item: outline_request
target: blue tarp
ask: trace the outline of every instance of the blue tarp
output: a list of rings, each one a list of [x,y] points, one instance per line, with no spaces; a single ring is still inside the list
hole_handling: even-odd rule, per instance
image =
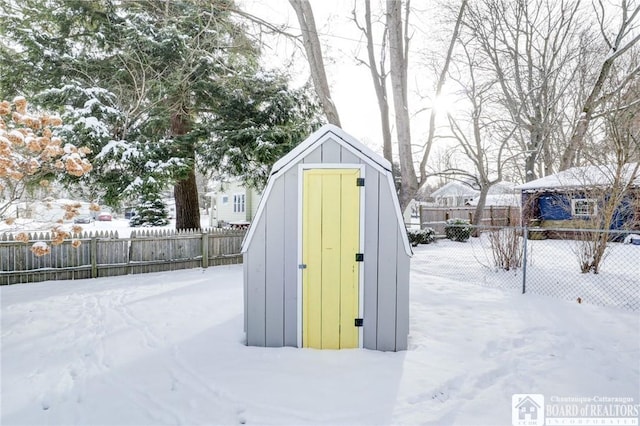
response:
[[[571,204],[569,199],[566,195],[558,194],[551,195],[540,196],[539,199],[540,218],[543,220],[566,220],[571,219]]]
[[[572,217],[571,198],[587,198],[586,194],[572,194],[572,195],[556,193],[547,193],[538,197],[539,216],[541,220],[570,220],[575,218]],[[634,210],[632,200],[628,195],[616,209],[613,215],[609,228],[612,229],[624,229],[634,217]],[[602,203],[598,202],[598,208],[602,208]]]
[[[622,229],[632,221],[634,216],[634,207],[631,198],[627,196],[623,199],[621,203],[616,209],[613,216],[611,226],[610,224],[610,229]]]

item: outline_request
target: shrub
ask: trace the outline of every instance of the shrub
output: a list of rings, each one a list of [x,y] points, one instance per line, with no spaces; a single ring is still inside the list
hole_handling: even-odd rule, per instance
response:
[[[507,271],[517,269],[522,266],[523,254],[523,249],[522,238],[519,234],[516,228],[504,228],[504,229],[493,231],[489,233],[489,239],[491,246],[495,268]]]
[[[408,229],[407,233],[409,241],[413,247],[417,246],[419,244],[429,244],[435,241],[435,230],[431,228],[426,228],[424,229]]]
[[[446,237],[451,240],[463,242],[469,239],[471,235],[472,228],[468,220],[457,218],[447,220],[446,224],[444,228]]]

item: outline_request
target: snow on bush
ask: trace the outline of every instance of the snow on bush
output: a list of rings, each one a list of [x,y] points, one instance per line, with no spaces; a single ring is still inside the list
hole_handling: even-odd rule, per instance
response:
[[[413,247],[415,247],[420,244],[429,244],[435,241],[435,230],[431,228],[425,228],[423,229],[408,229],[407,233],[409,241]]]

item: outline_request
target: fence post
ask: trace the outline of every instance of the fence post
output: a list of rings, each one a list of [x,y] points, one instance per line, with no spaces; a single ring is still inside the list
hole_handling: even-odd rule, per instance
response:
[[[206,231],[202,233],[202,240],[201,238],[202,246],[202,268],[207,268],[208,266],[208,259],[209,235],[207,231]]]
[[[524,230],[523,235],[523,273],[522,290],[522,294],[525,294],[526,290],[526,286],[527,264],[527,253],[528,229],[526,225],[523,229]]]
[[[90,251],[91,261],[91,274],[92,278],[97,278],[98,276],[97,259],[97,240],[96,236],[91,235],[91,247]]]

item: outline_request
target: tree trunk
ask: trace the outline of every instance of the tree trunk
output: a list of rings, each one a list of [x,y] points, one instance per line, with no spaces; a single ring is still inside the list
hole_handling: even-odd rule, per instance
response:
[[[176,208],[176,229],[180,230],[193,229],[200,230],[200,214],[195,172],[192,168],[184,179],[177,182],[174,186],[174,196]]]
[[[480,192],[473,219],[472,225],[476,226],[481,225],[484,213],[488,192],[490,188],[490,184],[485,184],[480,187]]]
[[[434,98],[435,100],[441,94],[448,72],[449,67],[453,54],[453,50],[460,33],[460,28],[462,24],[464,13],[468,0],[463,0],[459,9],[453,33],[449,45],[443,66],[437,82]],[[435,133],[436,118],[437,112],[433,105],[430,112],[428,133],[426,142],[420,165],[420,182],[422,183],[427,180],[426,168],[428,160],[433,144]]]
[[[185,177],[178,181],[174,186],[174,196],[176,212],[176,230],[196,229],[200,230],[200,215],[197,186],[195,172],[192,166]],[[171,118],[171,130],[172,136],[176,136],[185,135],[190,129],[188,113],[182,110],[173,114]],[[192,147],[188,147],[183,157],[188,161],[193,159],[194,155]]]
[[[573,132],[569,144],[563,152],[559,171],[562,171],[574,166],[575,158],[582,145],[589,126],[592,119],[593,111],[598,103],[597,98],[602,90],[606,78],[613,62],[605,61],[602,68],[599,76],[590,94],[584,103],[583,108]]]
[[[385,59],[383,55],[380,59],[380,71],[378,71],[374,51],[373,31],[371,17],[371,9],[370,0],[365,0],[365,33],[367,40],[367,51],[370,71],[378,102],[381,121],[383,142],[383,157],[393,164],[393,155],[390,120],[389,115],[389,108],[386,85]],[[386,29],[383,38],[382,52],[386,47]]]
[[[413,162],[407,92],[407,63],[405,53],[405,41],[403,37],[403,26],[401,12],[402,2],[397,0],[387,0],[387,25],[389,33],[390,68],[395,113],[396,129],[398,140],[398,149],[401,173],[401,185],[399,197],[401,211],[403,211],[418,191],[418,182]]]
[[[324,65],[320,43],[310,2],[303,0],[288,0],[295,11],[301,28],[304,48],[306,53],[315,90],[319,98],[322,107],[328,122],[337,126],[341,126],[337,109],[331,97],[329,86]]]
[[[602,101],[600,97],[615,60],[634,45],[640,41],[640,34],[635,34],[632,39],[625,42],[624,39],[635,24],[637,18],[640,13],[640,6],[633,6],[624,1],[621,6],[623,19],[615,39],[612,44],[607,41],[610,46],[610,50],[602,64],[600,71],[591,91],[585,101],[580,115],[571,137],[570,141],[563,153],[560,168],[561,171],[574,166],[576,156],[582,146],[595,110]],[[601,33],[605,33],[603,25],[601,21]],[[622,80],[628,82],[627,78]],[[604,14],[601,19],[604,21]],[[622,90],[620,86],[617,90]],[[602,1],[600,5],[602,8]]]

